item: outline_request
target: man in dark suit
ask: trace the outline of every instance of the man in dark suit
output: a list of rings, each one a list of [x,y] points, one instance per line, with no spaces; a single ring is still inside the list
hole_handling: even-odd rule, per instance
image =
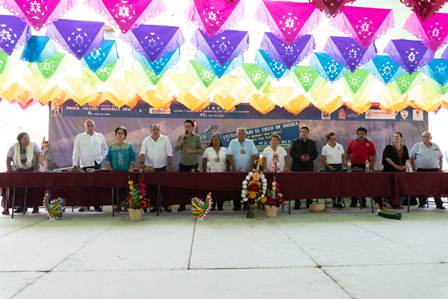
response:
[[[292,145],[290,149],[290,155],[293,160],[291,170],[295,172],[314,172],[314,161],[318,156],[318,152],[316,147],[316,143],[312,140],[308,138],[309,136],[309,127],[303,126],[300,130],[300,134],[299,139],[295,140]],[[295,201],[294,209],[300,209],[300,199]],[[313,200],[307,198],[307,209],[312,201]]]

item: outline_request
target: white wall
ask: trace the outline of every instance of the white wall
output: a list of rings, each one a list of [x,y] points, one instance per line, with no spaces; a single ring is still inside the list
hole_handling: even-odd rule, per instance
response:
[[[43,137],[48,138],[48,131],[49,115],[48,106],[42,106],[38,103],[29,106],[28,108],[24,110],[17,104],[11,104],[5,101],[0,101],[0,136],[1,134],[0,143],[0,171],[6,171],[6,155],[9,148],[16,141],[17,134],[23,131],[28,133],[30,135],[31,141],[35,142],[40,146]]]
[[[448,109],[442,109],[436,113],[431,113],[429,116],[429,129],[432,134],[434,143],[438,144],[444,154],[445,158],[444,163],[444,169],[448,171]]]

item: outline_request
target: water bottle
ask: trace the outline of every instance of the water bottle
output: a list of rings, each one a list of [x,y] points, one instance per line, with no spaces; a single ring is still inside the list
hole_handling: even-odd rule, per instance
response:
[[[370,172],[370,165],[369,160],[366,160],[365,163],[365,170],[366,172]]]
[[[347,161],[347,172],[351,172],[351,161],[349,161],[351,160]]]
[[[412,168],[409,161],[406,161],[406,165],[405,163],[406,168],[406,172],[412,172]]]

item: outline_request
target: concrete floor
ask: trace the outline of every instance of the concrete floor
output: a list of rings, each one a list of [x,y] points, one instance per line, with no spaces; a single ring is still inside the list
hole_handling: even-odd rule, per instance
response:
[[[311,214],[303,209],[292,214],[282,213],[275,219],[266,219],[260,210],[254,219],[246,219],[242,212],[238,214],[228,211],[210,213],[205,220],[194,221],[188,212],[165,214],[159,217],[148,213],[141,223],[130,223],[124,213],[113,218],[110,213],[68,213],[59,221],[48,221],[42,209],[40,215],[19,215],[13,220],[5,216],[0,217],[0,298],[206,298],[323,298],[327,299],[350,298],[448,298],[448,213],[430,208],[422,211],[415,208],[400,221],[386,219],[372,215],[368,210],[347,209],[343,211],[330,210],[321,214]]]

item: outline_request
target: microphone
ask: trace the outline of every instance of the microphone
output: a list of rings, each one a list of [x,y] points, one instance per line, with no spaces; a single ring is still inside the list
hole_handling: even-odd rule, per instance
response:
[[[186,130],[183,138],[184,138],[184,141],[186,141],[188,133]]]

